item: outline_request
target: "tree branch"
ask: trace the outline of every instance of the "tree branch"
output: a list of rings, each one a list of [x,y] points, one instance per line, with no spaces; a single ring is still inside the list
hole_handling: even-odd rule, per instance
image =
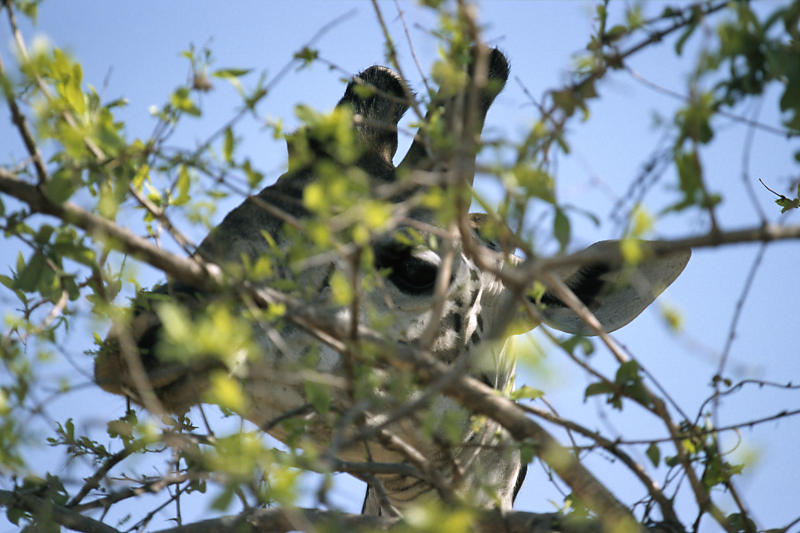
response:
[[[398,518],[355,515],[323,510],[298,508],[300,509],[260,509],[161,530],[155,533],[209,533],[219,531],[233,531],[244,533],[255,533],[260,532],[279,533],[297,530],[299,523],[328,526],[330,530],[345,531],[384,531],[402,527],[405,523]],[[598,521],[572,521],[555,513],[535,513],[516,511],[502,513],[494,510],[479,513],[473,530],[488,533],[602,533],[604,525]],[[654,527],[641,530],[652,533],[669,531],[665,528]],[[675,532],[680,530],[669,530]]]
[[[65,222],[70,223],[84,230],[95,238],[110,239],[108,245],[115,249],[129,254],[163,271],[168,275],[196,285],[200,287],[208,287],[212,285],[211,280],[219,281],[219,268],[208,264],[208,269],[196,259],[181,258],[163,249],[159,248],[109,219],[96,215],[70,202],[58,203],[50,201],[38,187],[25,183],[12,173],[0,167],[0,191],[5,193],[25,203],[35,212],[52,215]]]
[[[5,95],[12,119],[19,132],[27,151],[33,162],[39,184],[47,183],[48,175],[40,150],[33,134],[29,127],[25,116],[20,109],[8,78],[3,64],[2,57],[0,57],[0,84]],[[19,39],[19,33],[10,3],[3,2],[3,6],[6,7],[11,28],[14,35]]]
[[[356,532],[365,531],[383,531],[401,527],[405,524],[400,518],[357,515],[316,509],[294,508],[251,509],[240,513],[160,530],[155,533],[209,533],[221,531],[235,531],[239,533],[278,533],[298,530],[301,524],[319,526],[336,526],[333,530]],[[601,533],[605,530],[602,522],[595,520],[586,521],[572,520],[557,513],[537,513],[518,511],[500,512],[495,509],[477,512],[475,531],[489,533]],[[45,508],[53,521],[68,529],[85,533],[121,533],[117,529],[39,497],[0,489],[0,506],[8,508],[22,508],[35,516]],[[655,526],[640,529],[644,533],[680,533],[678,529]]]
[[[79,513],[53,503],[49,500],[29,494],[23,494],[11,491],[0,490],[0,506],[8,508],[21,508],[35,517],[39,516],[46,517],[60,525],[72,530],[87,533],[120,533],[118,530],[99,521],[84,516]]]
[[[714,247],[725,245],[800,239],[800,225],[784,226],[776,224],[767,224],[759,226],[734,230],[721,230],[705,234],[669,240],[651,241],[640,241],[639,244],[646,255],[651,253],[661,255],[680,250]],[[584,250],[570,254],[546,258],[533,257],[528,259],[517,268],[511,268],[498,274],[504,281],[523,286],[531,280],[539,277],[546,271],[557,267],[607,261],[619,264],[624,260],[620,249],[605,249],[603,250]]]

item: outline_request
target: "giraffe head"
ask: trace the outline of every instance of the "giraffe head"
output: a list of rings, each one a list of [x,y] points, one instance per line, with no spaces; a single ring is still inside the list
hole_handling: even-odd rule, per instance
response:
[[[444,85],[432,99],[422,128],[399,166],[392,163],[398,144],[398,122],[413,100],[405,81],[391,69],[374,65],[352,79],[331,118],[310,117],[311,125],[289,138],[289,172],[229,213],[199,246],[195,255],[237,274],[266,257],[270,272],[254,284],[285,289],[303,302],[339,316],[343,321],[375,328],[393,342],[416,345],[503,392],[511,387],[514,374],[514,357],[503,345],[517,319],[507,302],[517,297],[495,274],[520,262],[506,236],[486,215],[457,213],[467,206],[479,137],[487,111],[508,77],[508,62],[499,51],[476,48],[458,84]],[[357,339],[338,345],[288,319],[255,320],[252,329],[254,342],[245,357],[207,358],[178,362],[162,358],[164,314],[157,304],[137,306],[132,324],[116,326],[95,362],[95,379],[105,389],[146,404],[146,388],[165,410],[180,412],[205,400],[211,376],[222,371],[237,377],[247,400],[240,414],[280,440],[292,440],[298,428],[321,447],[333,445],[335,454],[345,460],[400,462],[408,457],[386,439],[397,438],[426,458],[461,493],[479,503],[510,507],[521,466],[518,453],[502,430],[491,421],[476,422],[464,408],[442,394],[428,394],[409,379],[375,366],[368,349],[360,351]],[[600,261],[554,272],[590,307],[609,332],[630,321],[676,278],[688,260],[688,253],[676,253],[645,260],[635,272],[609,261]],[[141,298],[177,301],[197,313],[221,300],[180,282],[170,282]],[[548,292],[539,298],[540,318],[565,332],[590,333],[589,329],[560,299]],[[379,475],[390,505],[400,506],[433,489],[431,484],[400,474]],[[308,382],[324,385],[330,402],[322,411],[314,401]],[[376,513],[388,503],[369,493],[365,510]],[[456,217],[442,217],[441,197],[456,207]],[[372,213],[381,222],[373,227],[360,223]],[[524,318],[522,331],[537,326],[535,319]],[[236,308],[253,316],[254,312],[239,301]],[[420,409],[398,416],[417,401]],[[319,245],[327,234],[328,249]]]

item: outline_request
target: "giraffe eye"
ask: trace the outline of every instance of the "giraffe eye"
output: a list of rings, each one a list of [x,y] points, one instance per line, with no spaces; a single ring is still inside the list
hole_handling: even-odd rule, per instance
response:
[[[384,246],[377,246],[374,251],[375,256],[374,263],[377,270],[389,269],[388,280],[398,288],[403,293],[415,295],[432,293],[438,270],[438,266],[413,255],[411,247],[395,243]]]

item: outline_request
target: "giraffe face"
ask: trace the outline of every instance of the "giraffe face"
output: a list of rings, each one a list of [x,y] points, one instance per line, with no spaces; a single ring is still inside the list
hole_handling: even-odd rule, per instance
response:
[[[484,313],[485,308],[492,309],[507,289],[489,273],[482,272],[454,242],[452,265],[439,313],[432,309],[436,280],[442,261],[440,248],[421,245],[410,246],[388,234],[371,245],[375,269],[381,273],[382,285],[362,294],[358,309],[358,323],[371,327],[393,342],[423,346],[441,361],[452,363],[461,356],[471,359],[467,371],[490,386],[503,390],[509,386],[513,378],[514,358],[503,351],[503,339],[483,343],[483,336],[491,326],[492,315]],[[346,375],[344,355],[292,323],[283,323],[278,330],[268,332],[266,327],[259,333],[259,343],[269,356],[251,359],[234,371],[241,377],[252,409],[242,414],[261,427],[271,427],[270,432],[281,440],[287,438],[284,428],[271,426],[273,421],[308,404],[302,384],[278,379],[287,368],[300,368],[312,358],[314,372],[340,378]],[[344,258],[336,258],[323,268],[317,268],[301,279],[316,287],[314,301],[337,315],[342,323],[350,323],[352,309],[346,305],[334,305],[330,280],[333,272],[347,273],[351,266]],[[374,407],[369,409],[371,419],[377,423],[384,415],[383,411],[397,407],[388,392],[396,375],[380,367],[368,368],[374,388],[369,394]],[[429,413],[434,418],[459,419],[466,435],[474,434],[469,428],[470,414],[449,398],[438,395],[430,402]],[[375,460],[398,461],[403,457],[375,445],[370,452]],[[347,403],[341,386],[330,391],[334,408],[346,411]],[[352,448],[340,450],[340,456],[352,460],[363,460],[363,446],[358,444]],[[310,428],[322,443],[330,439],[330,426],[312,424]],[[356,353],[357,365],[369,366],[371,358],[368,353]],[[429,451],[431,443],[420,437],[412,440],[423,450]],[[433,319],[432,334],[425,344],[423,338]],[[499,267],[504,260],[503,255],[495,253]],[[410,436],[419,428],[401,430]],[[420,391],[411,391],[412,398]]]
[[[341,323],[369,326],[393,342],[416,345],[502,392],[512,385],[515,357],[503,346],[512,318],[503,303],[510,292],[493,272],[521,262],[508,247],[481,236],[489,216],[471,214],[472,234],[484,267],[480,269],[453,228],[436,227],[437,214],[414,199],[432,188],[449,188],[448,168],[475,156],[475,150],[458,153],[458,142],[475,143],[489,106],[509,76],[507,61],[498,50],[476,50],[477,59],[467,69],[469,84],[454,91],[445,87],[432,99],[428,115],[464,134],[448,147],[434,147],[425,131],[419,132],[402,162],[396,168],[392,161],[397,145],[397,124],[413,97],[400,76],[386,67],[370,67],[352,80],[338,105],[352,110],[351,135],[360,148],[356,155],[345,154],[329,141],[330,128],[303,132],[289,139],[289,172],[229,213],[199,246],[196,255],[226,268],[252,264],[267,253],[275,262],[275,275],[261,283],[276,288],[290,287],[304,302],[337,316]],[[357,419],[372,427],[383,423],[428,459],[444,479],[458,479],[476,503],[510,508],[520,466],[519,455],[504,431],[490,419],[476,424],[468,411],[441,393],[427,397],[412,379],[375,364],[368,348],[338,350],[320,334],[289,320],[253,324],[256,349],[244,357],[186,363],[168,362],[159,356],[159,337],[164,325],[152,307],[137,306],[132,323],[114,328],[95,361],[95,379],[103,389],[143,402],[141,377],[167,411],[181,412],[203,401],[214,371],[238,377],[247,401],[241,415],[280,440],[288,441],[301,422],[303,435],[321,447],[347,439],[354,429],[342,426],[341,420]],[[288,251],[304,236],[288,222],[314,219],[305,193],[331,171],[364,180],[364,192],[394,205],[401,214],[385,232],[371,236],[354,261],[353,254],[330,252],[297,269]],[[596,314],[609,332],[631,320],[676,278],[688,260],[688,251],[645,260],[638,270],[602,261],[554,271]],[[401,462],[406,456],[376,438],[341,445],[335,453],[344,460]],[[198,314],[217,299],[181,282],[170,282],[148,294],[179,303]],[[592,333],[560,299],[548,293],[543,298],[542,319],[555,327],[572,333]],[[400,505],[432,489],[418,479],[389,475],[381,478],[393,504]],[[330,390],[330,410],[319,410],[310,396],[309,384]],[[356,297],[343,304],[337,294],[337,282],[347,278]],[[404,406],[425,398],[425,406],[408,416],[391,419]],[[366,510],[377,513],[381,504],[368,498]],[[244,303],[224,300],[240,312],[247,309]],[[605,249],[619,244],[606,242],[595,245]]]
[[[302,131],[289,139],[289,173],[229,213],[201,244],[196,254],[211,262],[229,266],[241,264],[244,256],[254,263],[261,255],[272,253],[264,234],[280,249],[287,250],[293,239],[278,211],[302,221],[314,216],[303,196],[307,189],[333,168],[347,175],[354,170],[366,177],[369,192],[397,185],[398,191],[381,197],[399,205],[429,186],[443,186],[441,158],[432,154],[425,134],[418,135],[402,163],[397,167],[391,162],[397,147],[397,125],[412,96],[403,79],[389,68],[374,66],[363,71],[348,85],[338,107],[352,111],[352,132],[360,153],[346,166],[341,165],[342,154],[330,141],[328,129]],[[381,332],[398,343],[416,343],[425,334],[429,350],[450,363],[466,351],[476,350],[486,323],[480,313],[493,304],[503,288],[492,276],[479,270],[463,252],[457,240],[450,241],[453,259],[443,296],[443,308],[433,316],[434,284],[442,263],[442,241],[431,211],[413,205],[405,218],[424,227],[405,228],[402,222],[369,242],[373,269],[382,275],[380,286],[365,293],[357,312],[359,324],[381,323]],[[225,368],[241,378],[249,400],[244,416],[262,427],[286,413],[307,404],[303,383],[287,379],[302,361],[315,360],[313,371],[342,378],[343,355],[288,320],[280,325],[256,324],[254,332],[262,353],[224,364],[188,365],[182,370],[178,364],[160,361],[157,352],[161,322],[151,309],[137,310],[131,334],[148,374],[161,376],[151,384],[166,409],[179,412],[202,400],[208,372]],[[331,311],[348,322],[352,311],[349,306],[334,306],[331,281],[333,273],[347,274],[352,268],[347,258],[332,253],[332,259],[297,271],[287,262],[276,270],[300,289],[309,305],[330,305]],[[117,342],[108,342],[97,359],[95,372],[98,383],[111,392],[123,393],[142,401]],[[478,98],[473,103],[473,134],[478,135],[486,112],[508,76],[508,64],[501,53],[493,49],[483,56],[486,78],[478,83]],[[446,123],[458,123],[466,113],[465,96],[444,87],[431,103],[430,113],[435,113]],[[160,296],[168,295],[191,308],[202,307],[193,288],[173,282],[154,291]],[[402,179],[415,172],[434,176],[434,184],[404,186]],[[487,371],[486,382],[503,387],[510,380],[511,370],[504,371],[502,377]],[[416,240],[398,238],[407,229],[416,232]],[[278,426],[272,431],[280,438],[283,430]]]

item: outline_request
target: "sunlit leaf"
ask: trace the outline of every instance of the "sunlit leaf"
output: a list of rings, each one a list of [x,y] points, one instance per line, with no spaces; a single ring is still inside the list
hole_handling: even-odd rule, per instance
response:
[[[22,270],[17,273],[16,280],[16,288],[26,292],[32,292],[37,288],[46,268],[46,258],[42,253],[36,252],[27,263]]]
[[[190,199],[190,195],[189,193],[191,182],[190,174],[186,166],[182,165],[179,169],[177,183],[176,182],[178,193],[177,197],[172,202],[172,204],[178,206],[186,204]]]
[[[232,158],[234,147],[234,137],[232,129],[230,127],[225,130],[224,142],[223,147],[223,155],[224,159],[227,163],[232,164],[233,162]]]
[[[655,443],[651,443],[646,450],[646,454],[648,458],[655,467],[658,467],[660,460],[660,449]]]
[[[544,392],[526,385],[524,385],[511,393],[510,398],[513,400],[527,399],[534,400],[544,396]]]
[[[553,225],[553,232],[560,245],[561,250],[565,250],[570,240],[570,235],[571,231],[570,222],[563,210],[556,208]]]

